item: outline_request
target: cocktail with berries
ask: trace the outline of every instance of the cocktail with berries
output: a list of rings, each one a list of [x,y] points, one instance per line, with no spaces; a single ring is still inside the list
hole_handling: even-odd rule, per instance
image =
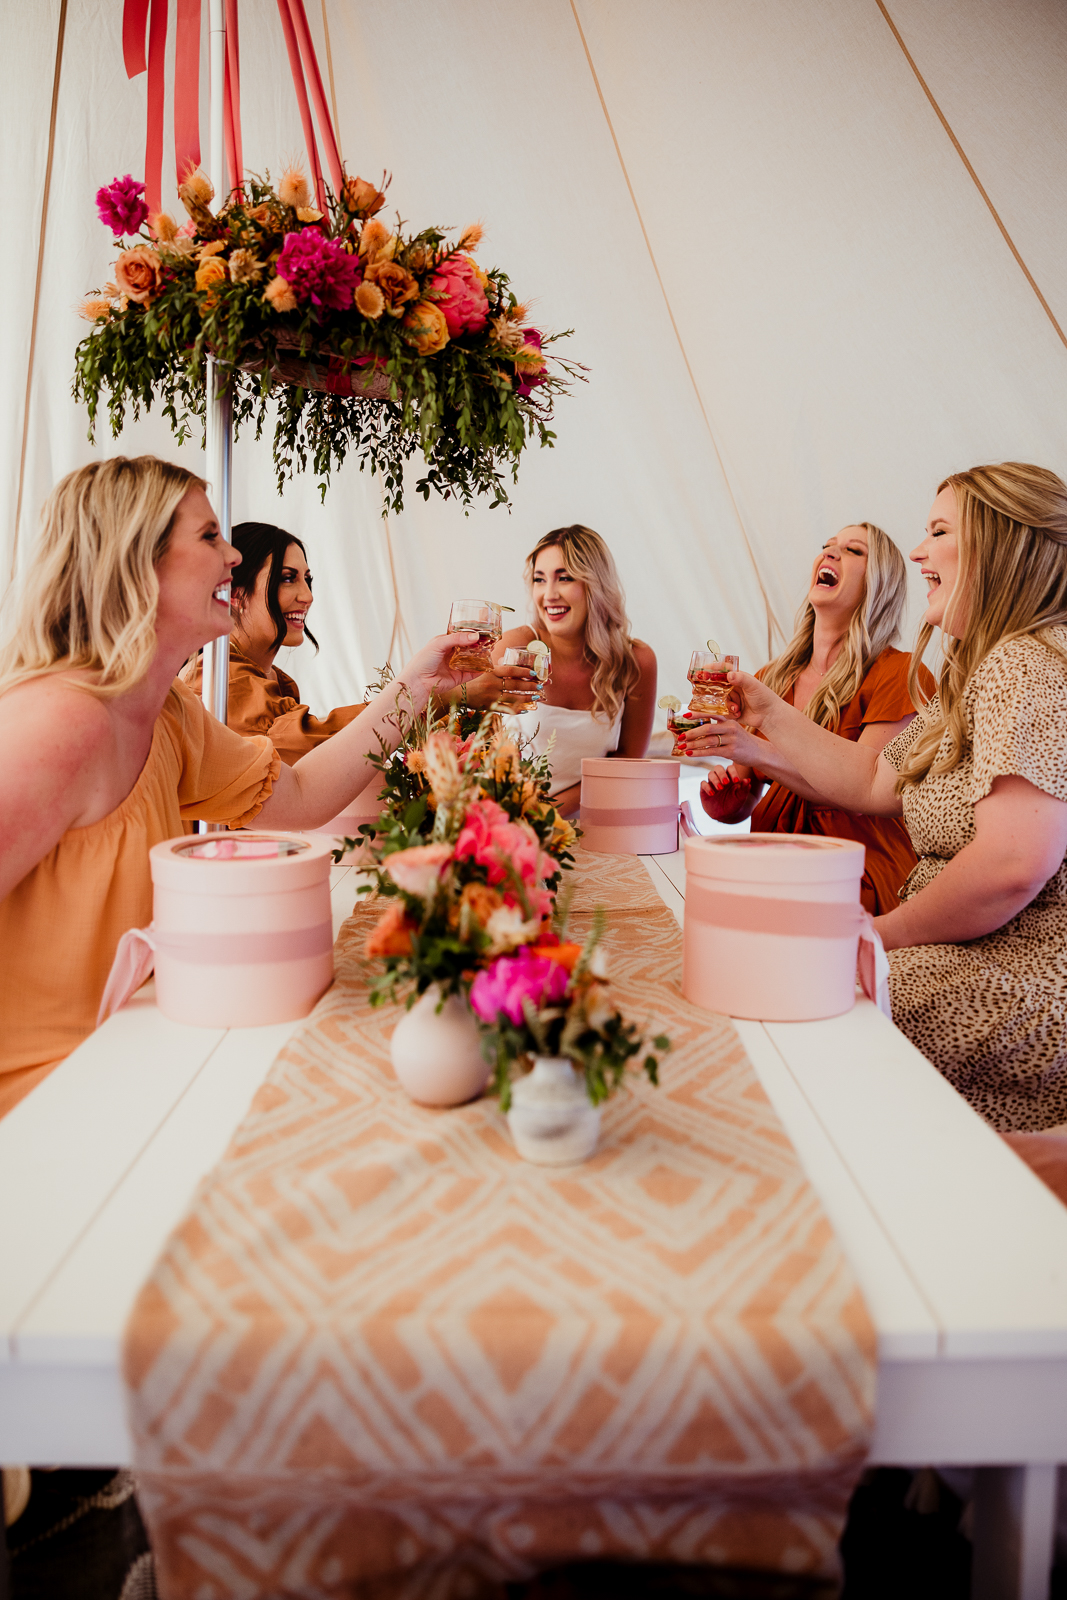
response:
[[[687,675],[693,689],[689,712],[705,719],[736,716],[738,709],[737,697],[728,683],[728,673],[738,670],[739,658],[735,655],[724,654],[713,640],[709,640],[706,649],[694,650]]]
[[[530,700],[539,701],[543,698],[544,689],[551,680],[551,653],[549,647],[536,637],[523,647],[510,647],[504,651],[501,664],[524,667],[534,672],[537,680],[536,684],[518,691],[529,695]]]

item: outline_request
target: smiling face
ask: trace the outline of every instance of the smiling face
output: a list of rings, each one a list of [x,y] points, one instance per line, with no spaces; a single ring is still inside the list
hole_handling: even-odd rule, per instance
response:
[[[918,564],[928,587],[928,604],[922,620],[930,626],[940,626],[957,637],[962,637],[965,621],[959,600],[952,606],[952,618],[948,614],[959,572],[959,549],[958,545],[959,513],[956,492],[949,484],[937,494],[929,515],[925,539],[911,554],[910,559]]]
[[[204,490],[192,487],[182,498],[175,513],[167,548],[155,567],[159,588],[157,635],[162,643],[188,656],[209,641],[230,631],[229,600],[219,597],[218,590],[230,581],[230,574],[241,558],[237,550],[222,539],[217,521]]]
[[[867,530],[860,525],[850,525],[827,541],[814,562],[808,599],[818,615],[847,621],[863,602],[866,590],[869,538]]]
[[[306,615],[313,601],[311,573],[301,547],[294,542],[289,544],[284,555],[277,595],[278,604],[286,624],[286,634],[280,645],[276,645],[277,625],[269,607],[267,595],[271,571],[271,560],[267,558],[257,575],[252,594],[235,591],[235,634],[242,646],[253,659],[272,658],[278,648],[302,645],[305,637]]]
[[[588,612],[588,603],[584,584],[570,574],[559,546],[553,545],[539,551],[534,562],[532,577],[532,587],[539,628],[550,639],[576,639],[583,636]]]

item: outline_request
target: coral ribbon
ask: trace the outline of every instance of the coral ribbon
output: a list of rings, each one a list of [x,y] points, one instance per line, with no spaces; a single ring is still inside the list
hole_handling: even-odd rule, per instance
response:
[[[679,809],[677,802],[671,804],[646,807],[608,808],[581,806],[580,821],[582,826],[626,827],[647,825],[651,826],[667,824],[677,821]]]
[[[164,71],[168,18],[168,0],[124,0],[123,23],[123,59],[128,78],[148,70],[145,169],[146,202],[153,213],[161,209],[165,85]],[[177,31],[174,100],[174,120],[176,175],[179,184],[185,179],[190,164],[199,165],[199,76],[200,0],[177,0]]]
[[[237,0],[225,0],[226,42],[224,127],[227,161],[231,188],[240,189],[243,181],[244,168],[240,113],[240,82],[238,21]]]
[[[284,33],[309,161],[315,186],[318,208],[324,211],[326,207],[326,194],[308,92],[310,86],[335,193],[339,193],[343,184],[343,172],[335,134],[325,98],[322,82],[302,0],[277,0]]]
[[[185,180],[190,171],[199,167],[201,159],[199,113],[200,42],[201,0],[177,0],[177,28],[175,62],[174,108],[174,128],[176,175],[179,184]]]

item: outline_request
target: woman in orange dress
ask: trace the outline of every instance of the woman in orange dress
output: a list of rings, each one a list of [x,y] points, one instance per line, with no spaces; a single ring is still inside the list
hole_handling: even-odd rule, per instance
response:
[[[810,588],[799,613],[794,636],[783,653],[757,674],[777,695],[820,726],[877,751],[905,728],[916,714],[907,687],[909,656],[894,647],[905,602],[906,567],[896,544],[874,523],[850,525],[826,542],[814,562]],[[863,816],[832,806],[804,784],[796,770],[775,751],[761,752],[759,768],[737,763],[712,769],[701,788],[702,807],[717,820],[733,824],[751,816],[753,831],[805,833],[853,839],[865,846],[866,858],[861,890],[862,904],[875,915],[897,907],[899,891],[917,861],[901,818]],[[723,743],[714,723],[688,735],[688,754],[713,756]],[[931,693],[934,681],[922,668],[924,690]]]
[[[297,683],[274,663],[280,649],[300,647],[306,639],[319,648],[306,619],[313,601],[313,579],[303,541],[278,526],[256,522],[244,522],[233,527],[230,537],[241,558],[231,579],[231,626],[227,725],[244,736],[267,734],[284,763],[294,765],[303,755],[347,726],[365,709],[363,703],[336,708],[323,718],[315,717],[301,697]],[[465,685],[466,703],[478,707],[498,703],[508,709],[525,709],[529,699],[507,693],[510,681],[533,677],[524,668],[500,668],[494,673],[480,675]],[[199,694],[203,677],[200,659],[182,675]]]
[[[0,1116],[22,1098],[95,1027],[100,1000],[121,934],[152,919],[151,846],[182,833],[185,821],[203,819],[238,827],[257,821],[274,828],[315,828],[346,807],[375,774],[369,757],[396,743],[395,712],[398,695],[422,710],[433,692],[451,692],[464,679],[445,664],[462,636],[439,636],[422,649],[354,723],[289,767],[267,737],[243,738],[212,719],[193,690],[175,678],[181,663],[230,627],[229,606],[218,594],[240,557],[223,539],[199,477],[153,457],[119,458],[69,473],[45,503],[41,540],[26,581],[14,632],[0,653],[0,734],[6,754],[0,776]]]

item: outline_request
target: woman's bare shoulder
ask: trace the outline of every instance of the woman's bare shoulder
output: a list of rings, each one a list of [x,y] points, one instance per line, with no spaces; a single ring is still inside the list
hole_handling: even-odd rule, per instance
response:
[[[657,658],[652,647],[643,641],[634,638],[632,645],[634,656],[642,675],[655,670],[657,666]]]
[[[503,634],[500,642],[501,648],[521,648],[531,641],[535,636],[535,630],[530,626],[525,624],[514,627]]]

